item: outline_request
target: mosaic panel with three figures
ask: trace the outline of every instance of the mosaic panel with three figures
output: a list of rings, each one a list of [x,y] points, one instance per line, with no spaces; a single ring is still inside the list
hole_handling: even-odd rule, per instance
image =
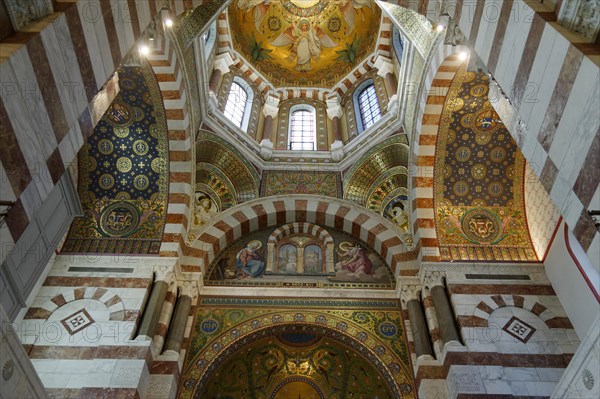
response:
[[[478,260],[533,261],[537,260],[529,234],[525,216],[523,186],[525,160],[488,98],[489,81],[486,74],[465,71],[464,66],[454,79],[445,104],[440,125],[436,154],[434,190],[436,218],[441,257],[445,260]]]
[[[140,67],[125,66],[118,73],[121,90],[84,145],[79,155],[79,193],[84,210],[84,216],[75,219],[63,249],[66,252],[131,253],[157,253],[162,239],[167,200],[168,148],[165,117],[158,86],[150,71]]]

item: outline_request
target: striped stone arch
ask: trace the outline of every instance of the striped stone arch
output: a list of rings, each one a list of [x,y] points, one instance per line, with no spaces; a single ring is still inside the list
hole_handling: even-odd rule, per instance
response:
[[[444,105],[450,85],[462,62],[458,59],[457,48],[445,45],[441,45],[434,54],[426,76],[421,100],[418,107],[416,132],[411,143],[411,152],[413,159],[412,167],[413,175],[411,181],[412,217],[414,234],[420,245],[421,257],[423,261],[438,261],[440,256],[439,245],[435,228],[433,196],[434,169],[437,135]]]
[[[63,291],[46,301],[39,307],[31,307],[28,311],[24,318],[27,319],[36,319],[47,320],[56,310],[65,305],[72,302],[85,299],[90,299],[98,301],[105,305],[110,314],[109,321],[121,321],[125,320],[125,306],[121,298],[113,292],[105,288],[93,287],[82,287],[78,288],[66,288],[61,290]]]
[[[193,202],[193,177],[194,141],[190,92],[195,89],[188,87],[184,66],[178,46],[169,33],[160,32],[155,39],[150,53],[146,58],[156,77],[161,91],[167,122],[167,133],[169,144],[169,163],[167,172],[169,176],[169,192],[165,231],[160,251],[161,256],[177,256],[179,249],[179,242],[186,233]]]
[[[283,195],[257,199],[246,202],[221,213],[218,218],[212,221],[199,233],[199,237],[191,246],[184,249],[184,255],[181,259],[181,269],[185,272],[206,272],[208,267],[220,252],[240,238],[259,230],[294,223],[307,223],[341,231],[365,242],[384,259],[396,275],[415,275],[418,271],[412,262],[407,262],[409,253],[392,222],[367,209],[348,201],[313,195]]]
[[[327,230],[320,226],[311,223],[301,222],[302,223],[296,222],[281,226],[272,232],[267,241],[269,252],[272,256],[267,261],[267,270],[270,270],[269,267],[273,268],[275,252],[275,247],[277,242],[293,234],[303,233],[316,238],[324,244],[325,248],[326,270],[334,272],[334,240]]]
[[[542,319],[549,328],[573,328],[570,323],[567,317],[558,317],[543,305],[538,302],[519,295],[495,295],[487,298],[479,303],[474,310],[472,326],[483,327],[488,327],[488,321],[492,313],[499,308],[508,307],[517,307],[528,311]]]

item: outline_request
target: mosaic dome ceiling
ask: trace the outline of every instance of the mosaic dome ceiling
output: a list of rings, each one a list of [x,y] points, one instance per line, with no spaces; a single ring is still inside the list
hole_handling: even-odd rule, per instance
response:
[[[229,8],[228,14],[231,33],[235,49],[275,86],[294,86],[331,87],[373,52],[378,35],[381,16],[381,11],[373,0],[235,0]]]

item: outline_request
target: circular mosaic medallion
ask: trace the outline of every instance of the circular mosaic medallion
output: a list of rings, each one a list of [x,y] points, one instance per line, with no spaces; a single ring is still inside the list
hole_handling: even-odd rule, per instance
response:
[[[470,91],[470,94],[475,97],[481,97],[488,93],[488,85],[486,84],[480,84],[473,86]]]
[[[115,181],[113,176],[109,174],[105,174],[101,175],[98,181],[98,182],[100,186],[103,190],[107,190],[111,189],[114,185]]]
[[[474,119],[474,115],[470,113],[465,115],[461,118],[461,123],[462,127],[469,128],[471,127],[472,122]]]
[[[114,149],[113,143],[110,140],[106,139],[100,139],[98,143],[98,150],[101,154],[106,155],[108,155],[112,153]]]
[[[116,165],[118,170],[123,173],[129,172],[132,168],[132,162],[129,158],[125,157],[122,157],[117,160]]]
[[[119,192],[115,197],[115,199],[120,200],[130,200],[131,198],[130,194],[126,192]]]
[[[448,110],[452,112],[455,112],[463,108],[464,104],[464,100],[461,98],[456,98],[448,102],[447,107]]]
[[[461,146],[456,150],[455,155],[456,159],[461,162],[465,162],[468,161],[471,155],[471,151],[468,147],[464,146]]]
[[[496,197],[501,196],[504,190],[504,189],[501,183],[497,182],[493,182],[488,185],[488,192],[491,196]]]
[[[139,175],[134,178],[134,186],[137,190],[141,191],[146,189],[147,188],[148,188],[150,182],[147,176],[143,175]]]
[[[129,135],[130,131],[128,127],[115,127],[113,130],[114,134],[118,137],[121,138],[125,138]]]
[[[487,169],[483,164],[477,163],[479,164],[476,164],[472,167],[471,172],[472,176],[476,179],[481,179],[485,177],[487,173]]]
[[[595,383],[593,374],[590,370],[586,368],[583,372],[582,375],[582,381],[586,389],[591,390],[594,386]]]
[[[463,217],[461,223],[462,230],[467,237],[477,243],[489,243],[498,238],[502,234],[500,221],[496,215],[485,209],[475,209],[466,213]]]
[[[132,107],[132,109],[133,119],[138,122],[142,121],[145,117],[145,113],[144,112],[141,108],[137,107]]]
[[[119,202],[109,206],[104,210],[100,219],[100,228],[106,233],[111,236],[123,236],[133,231],[137,226],[139,222],[139,214],[134,205],[124,202]]]
[[[91,157],[85,157],[82,163],[85,169],[90,172],[96,170],[97,166],[97,162],[95,158]]]
[[[155,124],[150,126],[149,131],[150,135],[155,138],[158,138],[159,130],[158,125]]]
[[[143,140],[136,140],[133,145],[133,149],[136,154],[140,156],[146,155],[148,152],[149,148],[147,143]]]
[[[134,80],[128,78],[124,78],[120,77],[119,80],[119,86],[123,89],[130,91],[134,91],[137,87],[137,85]]]
[[[449,129],[447,135],[448,145],[456,140],[456,133],[455,131],[450,129],[450,131]]]
[[[480,132],[475,135],[475,140],[477,144],[482,145],[488,144],[491,140],[492,139],[492,135],[493,134],[489,133]]]
[[[491,150],[490,154],[490,158],[495,162],[499,162],[503,161],[506,156],[506,151],[504,148],[500,147],[496,147]]]
[[[201,330],[205,333],[211,333],[215,332],[218,328],[219,324],[216,320],[212,319],[207,319],[202,322],[201,326]]]
[[[131,112],[127,105],[117,102],[113,102],[107,111],[107,115],[109,122],[113,125],[117,126],[126,127],[132,124],[133,120]]]
[[[484,108],[475,115],[473,122],[472,129],[477,133],[486,133],[490,134],[500,129],[503,125],[497,113],[492,109],[488,108]]]
[[[151,167],[154,172],[159,173],[163,170],[164,163],[162,159],[160,158],[154,158],[151,163]]]
[[[452,166],[448,165],[445,165],[444,168],[444,178],[447,179],[451,177],[453,172]]]
[[[465,83],[473,81],[475,79],[476,75],[474,72],[470,71],[469,72],[465,72],[463,76],[463,80]]]
[[[462,197],[467,195],[469,192],[469,185],[464,181],[459,181],[454,184],[453,189],[454,193],[458,196]]]
[[[382,335],[387,338],[392,338],[396,336],[398,331],[397,327],[393,324],[388,322],[383,322],[385,323],[380,324],[378,329],[381,335]]]

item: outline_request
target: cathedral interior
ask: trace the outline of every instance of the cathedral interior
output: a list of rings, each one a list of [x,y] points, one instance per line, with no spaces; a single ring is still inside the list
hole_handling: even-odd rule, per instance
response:
[[[75,399],[347,399],[600,398],[600,2],[577,0],[0,0],[0,397]]]

